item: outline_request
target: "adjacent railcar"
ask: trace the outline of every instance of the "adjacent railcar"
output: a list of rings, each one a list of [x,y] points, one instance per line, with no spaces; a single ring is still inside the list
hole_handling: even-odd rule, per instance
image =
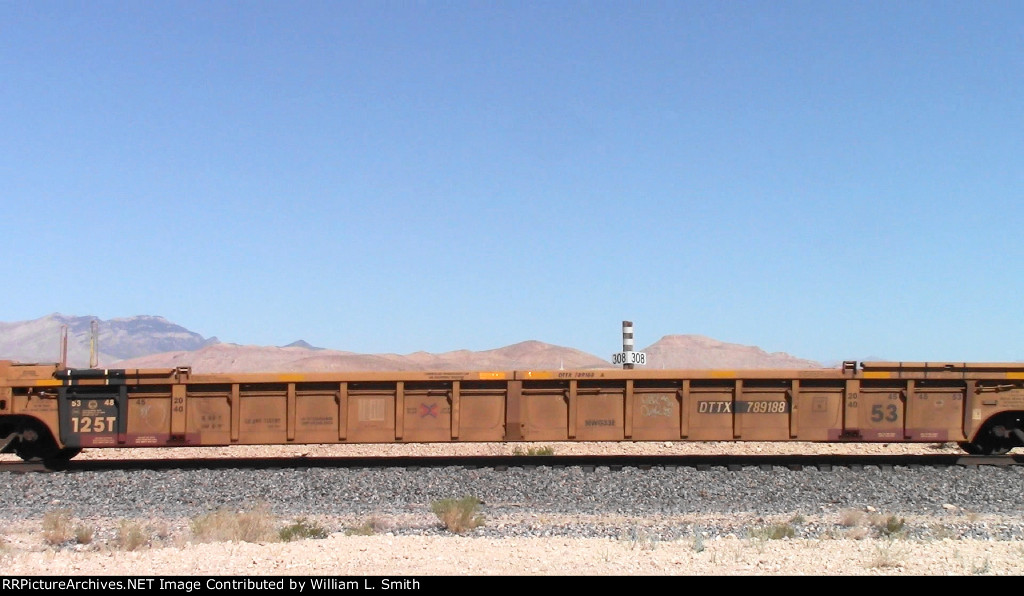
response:
[[[969,453],[1000,453],[1024,444],[1024,364],[960,363],[846,362],[841,368],[810,370],[641,370],[196,374],[188,368],[150,369],[75,369],[0,361],[0,451],[16,453],[24,459],[66,460],[85,448],[337,443],[575,441],[799,441],[822,442],[957,442]]]

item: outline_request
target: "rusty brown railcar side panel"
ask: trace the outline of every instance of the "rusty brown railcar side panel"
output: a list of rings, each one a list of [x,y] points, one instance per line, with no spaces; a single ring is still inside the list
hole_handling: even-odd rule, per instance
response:
[[[286,438],[288,442],[294,442],[296,437],[297,401],[295,383],[288,383],[286,391]]]
[[[977,422],[973,418],[973,414],[975,410],[975,402],[977,394],[977,380],[970,379],[965,381],[965,388],[962,418],[962,423],[963,433],[966,439],[972,439],[977,430]]]
[[[962,421],[965,409],[965,385],[953,386],[947,382],[937,383],[909,380],[906,404],[906,418],[905,439],[915,441],[930,441],[941,442],[966,440],[965,431]]]
[[[844,411],[844,395],[847,391],[846,382],[824,383],[810,381],[806,383],[794,380],[791,399],[793,410],[791,420],[792,425],[790,439],[807,441],[829,441],[831,435],[839,436],[843,429]]]
[[[634,407],[634,379],[626,379],[625,384],[624,399],[625,405],[623,438],[628,439],[632,439],[634,435],[633,425]]]
[[[405,435],[404,427],[405,423],[404,415],[405,411],[405,404],[404,381],[397,381],[395,385],[395,404],[394,408],[395,416],[395,441],[401,441]]]
[[[579,419],[579,403],[578,380],[570,380],[567,394],[568,404],[568,416],[567,435],[570,440],[578,439],[579,433],[578,423]]]
[[[76,376],[54,364],[22,365],[0,360],[0,416],[25,415],[39,419],[59,438],[58,398],[67,386],[127,385],[127,400],[119,405],[116,438],[108,443],[130,446],[309,443],[581,440],[704,441],[757,440],[932,442],[971,440],[988,419],[1005,412],[1024,412],[1024,363],[965,363],[867,362],[858,369],[788,370],[631,370],[557,371],[194,374],[183,368],[86,371]],[[83,437],[82,445],[96,445],[95,437]]]
[[[460,384],[459,427],[459,441],[504,441],[508,435],[507,428],[513,425],[506,420],[508,408],[508,396],[509,386],[514,391],[517,385],[506,381],[491,381],[471,382],[467,381]]]
[[[566,388],[563,383],[555,381],[546,381],[542,382],[522,382],[519,399],[518,420],[522,440],[533,441],[554,441],[567,440],[568,405]],[[514,424],[510,407],[509,418],[509,431]],[[513,399],[510,389],[509,394],[510,403]]]
[[[186,386],[182,384],[176,384],[171,386],[171,421],[170,438],[172,442],[184,442],[187,425],[186,410]]]
[[[507,385],[505,395],[505,406],[506,410],[505,419],[505,427],[504,440],[509,441],[518,441],[523,440],[522,411],[522,390],[523,382],[516,380],[510,380]]]
[[[684,379],[679,390],[679,433],[681,439],[688,439],[690,435],[690,424],[691,416],[687,414],[687,408],[691,401],[690,394],[691,383],[690,379]]]
[[[236,443],[240,442],[241,424],[241,409],[240,405],[241,395],[239,383],[232,383],[230,391],[229,404],[231,409],[230,418],[230,439],[231,443]]]
[[[612,381],[605,383],[590,381],[580,381],[577,388],[578,405],[577,420],[577,439],[588,441],[619,441],[627,438],[628,420],[630,409],[628,402],[628,381]]]
[[[732,439],[738,439],[742,438],[742,432],[739,426],[740,420],[738,415],[736,406],[737,402],[741,400],[743,396],[743,379],[736,379],[733,383],[731,398],[732,403],[730,408],[732,427]]]
[[[339,384],[339,389],[337,401],[337,410],[339,423],[338,428],[338,440],[342,442],[346,441],[348,437],[348,424],[349,426],[348,415],[349,402],[348,393],[348,383],[342,380]]]
[[[452,441],[458,441],[460,434],[460,422],[461,381],[452,381],[450,396],[451,421],[450,428],[450,437]]]
[[[658,441],[672,441],[680,439],[680,382],[645,382],[637,381],[633,386],[632,440],[643,441],[651,440]]]

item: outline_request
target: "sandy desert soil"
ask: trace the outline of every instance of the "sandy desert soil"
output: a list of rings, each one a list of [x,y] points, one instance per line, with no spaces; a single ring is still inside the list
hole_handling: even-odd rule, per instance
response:
[[[633,532],[616,539],[568,538],[484,538],[471,535],[399,536],[388,533],[386,526],[373,536],[354,536],[338,530],[324,539],[257,543],[241,542],[195,543],[178,530],[187,520],[160,521],[156,511],[152,520],[138,520],[152,527],[164,527],[168,538],[129,552],[108,543],[54,547],[43,541],[40,520],[21,520],[0,532],[0,569],[7,575],[304,575],[400,577],[446,575],[854,575],[923,575],[1024,574],[1024,542],[941,538],[929,540],[872,538],[856,526],[819,540],[730,537],[712,538],[693,535],[681,540],[661,541]],[[199,448],[160,450],[86,450],[81,459],[144,457],[331,457],[385,455],[509,454],[535,445],[483,444],[438,445],[365,445]],[[556,454],[603,453],[658,454],[783,453],[958,453],[955,445],[836,445],[785,443],[614,443],[553,444]],[[634,527],[643,520],[622,518],[623,527]],[[325,527],[339,527],[345,520],[324,520]],[[92,520],[100,526],[116,524],[111,520]],[[940,519],[919,519],[912,523],[937,523]],[[679,523],[700,522],[693,515]],[[487,520],[487,524],[500,524],[503,520]],[[787,521],[767,519],[763,523]]]
[[[1021,574],[1024,570],[1024,544],[970,540],[929,541],[832,539],[816,540],[766,540],[731,537],[696,542],[692,540],[650,543],[609,539],[428,537],[376,535],[355,537],[336,534],[326,539],[264,544],[240,542],[206,544],[147,549],[129,552],[105,549],[83,552],[58,552],[48,549],[15,552],[10,543],[1,558],[4,575],[309,575],[354,576],[491,575],[926,575]],[[8,542],[19,541],[20,537],[7,537]]]

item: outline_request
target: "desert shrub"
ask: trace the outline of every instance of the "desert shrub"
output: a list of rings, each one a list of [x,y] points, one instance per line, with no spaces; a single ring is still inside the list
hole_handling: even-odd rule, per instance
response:
[[[115,542],[117,548],[127,551],[135,551],[149,544],[150,540],[149,535],[141,523],[133,521],[124,520],[120,524],[116,535]]]
[[[639,529],[634,527],[624,532],[623,536],[629,543],[631,550],[654,550],[657,546],[657,536],[644,529]]]
[[[982,563],[978,564],[976,563],[971,565],[971,575],[986,575],[992,572],[990,559],[986,557]]]
[[[894,548],[892,542],[885,544],[876,546],[875,556],[871,560],[868,565],[871,568],[896,568],[904,566],[903,558],[905,557],[905,553],[901,550]]]
[[[431,510],[448,530],[458,534],[464,533],[484,524],[484,517],[476,512],[482,501],[472,496],[467,496],[460,499],[445,499],[433,502],[431,506]]]
[[[92,543],[95,531],[93,527],[83,524],[79,524],[74,529],[75,542],[85,545]]]
[[[795,529],[790,523],[779,523],[755,528],[750,530],[750,537],[765,540],[778,540],[795,537]]]
[[[840,512],[840,525],[847,527],[854,527],[860,524],[866,514],[862,511],[853,509],[846,509]]]
[[[705,546],[703,534],[699,532],[695,532],[693,543],[693,551],[699,553],[705,551]]]
[[[253,542],[261,542],[274,541],[278,539],[277,523],[266,507],[258,507],[252,510],[240,511],[219,510],[193,519],[190,525],[194,538],[202,542],[236,541]]]
[[[300,518],[293,523],[280,529],[278,533],[279,539],[285,542],[304,539],[322,539],[328,537],[328,531],[321,526],[304,518]]]
[[[878,520],[874,524],[880,536],[885,537],[900,537],[906,533],[905,524],[905,519],[891,515],[886,518]]]
[[[522,456],[551,456],[555,454],[554,446],[545,446],[543,447],[530,447],[524,452],[521,448],[517,447],[513,450],[513,455]]]
[[[42,531],[44,541],[51,545],[58,545],[69,541],[74,537],[71,511],[67,509],[62,509],[45,513],[42,520]]]
[[[377,517],[371,517],[371,518],[359,526],[354,526],[349,528],[344,532],[348,536],[366,536],[373,535],[381,531],[385,530],[388,526],[387,522]]]

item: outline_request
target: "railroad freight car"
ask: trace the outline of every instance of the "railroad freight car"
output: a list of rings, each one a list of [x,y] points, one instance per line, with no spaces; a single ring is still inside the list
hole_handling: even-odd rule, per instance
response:
[[[641,441],[956,442],[973,454],[1001,453],[1024,444],[1024,364],[962,363],[846,362],[841,368],[810,370],[551,370],[529,371],[197,374],[187,368],[149,369],[78,369],[0,361],[0,450],[29,459],[59,460],[75,456],[82,448],[424,442]]]

